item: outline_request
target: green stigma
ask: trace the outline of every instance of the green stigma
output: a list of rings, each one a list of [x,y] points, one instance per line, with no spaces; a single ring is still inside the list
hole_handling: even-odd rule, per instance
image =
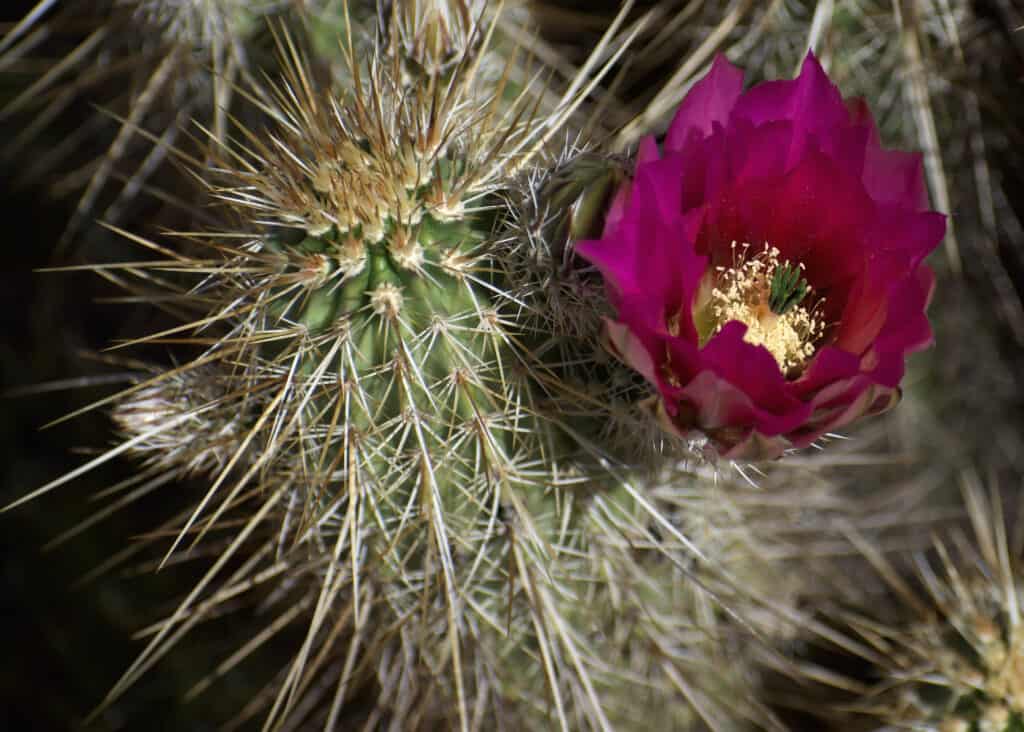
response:
[[[808,293],[810,289],[805,279],[801,277],[800,269],[786,262],[776,268],[771,281],[769,297],[769,306],[772,312],[778,315],[784,314],[791,308],[801,302]]]

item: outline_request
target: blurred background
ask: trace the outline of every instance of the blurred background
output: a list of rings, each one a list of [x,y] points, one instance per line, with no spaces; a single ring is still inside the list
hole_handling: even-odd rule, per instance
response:
[[[47,549],[47,545],[91,515],[90,496],[132,474],[130,461],[110,464],[40,501],[33,501],[1,517],[0,532],[0,731],[53,732],[78,729],[139,652],[139,642],[131,636],[171,608],[176,583],[187,579],[173,568],[159,575],[141,567],[88,577],[125,548],[131,537],[156,525],[176,504],[174,492],[128,508],[63,545]],[[106,361],[100,353],[114,340],[138,328],[130,309],[103,301],[121,292],[91,273],[41,273],[34,270],[82,258],[55,253],[78,197],[55,191],[48,180],[25,182],[20,173],[67,137],[96,110],[80,100],[35,142],[31,152],[11,150],[6,144],[24,127],[24,117],[0,121],[0,210],[3,216],[6,257],[0,268],[0,503],[5,504],[77,467],[115,443],[109,417],[99,410],[45,430],[45,424],[108,394],[124,381],[124,367]],[[212,696],[191,707],[181,702],[201,658],[184,655],[169,662],[168,673],[150,676],[131,697],[94,721],[89,730],[214,730],[211,708],[222,696]],[[0,99],[7,102],[39,68],[30,66],[0,74]],[[0,5],[0,37],[28,12],[35,2],[7,0]],[[204,649],[225,651],[224,638],[206,637],[196,648]],[[116,259],[132,251],[117,244],[104,243],[104,256]],[[43,64],[67,49],[58,42],[40,53]],[[143,221],[153,208],[142,205],[135,212]],[[83,385],[82,375],[94,376],[97,385]],[[97,236],[92,228],[83,239]],[[230,684],[221,691],[230,698]]]

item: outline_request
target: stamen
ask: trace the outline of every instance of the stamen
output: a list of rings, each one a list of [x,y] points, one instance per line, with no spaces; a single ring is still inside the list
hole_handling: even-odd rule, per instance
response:
[[[754,256],[747,256],[751,245],[732,243],[733,263],[731,267],[717,267],[706,275],[706,280],[694,308],[694,321],[699,327],[702,345],[731,321],[739,321],[747,326],[744,341],[765,347],[775,359],[784,374],[794,376],[815,352],[826,325],[818,312],[825,299],[816,299],[809,308],[806,303],[813,290],[802,276],[804,265],[780,260],[780,250],[766,244],[763,250]],[[672,323],[667,323],[671,332]]]

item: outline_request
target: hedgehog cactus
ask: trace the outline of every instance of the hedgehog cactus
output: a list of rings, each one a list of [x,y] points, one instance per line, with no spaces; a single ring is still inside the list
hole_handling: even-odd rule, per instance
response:
[[[839,523],[872,532],[888,520],[857,521],[864,493],[851,502],[806,454],[760,473],[767,491],[731,478],[729,458],[763,458],[833,437],[826,430],[883,407],[862,385],[822,378],[825,350],[855,377],[879,356],[866,345],[883,340],[888,389],[897,391],[906,352],[927,343],[930,276],[879,285],[879,307],[853,311],[859,350],[840,353],[833,336],[847,310],[803,334],[797,364],[736,330],[777,322],[811,290],[854,299],[866,289],[828,279],[879,257],[854,235],[866,220],[834,192],[893,187],[916,215],[927,205],[917,159],[883,149],[866,105],[846,105],[811,53],[798,80],[769,84],[750,94],[757,116],[732,113],[743,93],[742,74],[721,56],[686,96],[681,81],[701,65],[696,56],[614,137],[567,130],[575,112],[635,36],[655,32],[652,50],[669,47],[675,35],[642,20],[617,37],[632,9],[628,2],[580,74],[555,103],[512,47],[525,33],[478,0],[311,1],[132,0],[104,28],[145,27],[161,48],[75,215],[89,214],[132,137],[155,145],[121,196],[138,190],[166,153],[180,160],[217,206],[185,207],[190,227],[158,240],[108,227],[158,258],[98,270],[179,320],[126,345],[175,345],[175,365],[140,369],[133,386],[108,399],[120,444],[11,505],[39,496],[122,453],[142,463],[105,514],[182,477],[190,506],[131,547],[159,550],[164,564],[212,555],[209,567],[169,616],[147,630],[147,645],[102,703],[109,707],[200,623],[253,616],[258,630],[191,690],[197,695],[278,637],[292,652],[231,724],[260,718],[265,729],[784,730],[763,684],[773,673],[800,678],[802,669],[779,654],[817,635],[878,663],[876,625],[853,623],[846,638],[818,619],[822,554],[849,552],[823,530]],[[899,635],[887,682],[901,693],[881,718],[968,732],[1021,732],[1015,603],[1004,594],[983,603],[985,583],[960,586],[953,573],[918,635]],[[696,252],[707,243],[688,227],[710,211],[741,230],[745,208],[771,213],[770,231],[795,253],[729,260],[719,240],[714,270]],[[728,439],[760,439],[750,424],[776,420],[775,383],[798,390],[786,404],[800,439],[733,454],[708,424],[724,420]],[[181,145],[160,91],[173,87],[172,103],[197,84],[205,93],[174,114],[197,117]],[[788,188],[799,151],[820,162],[819,145],[840,149],[824,174]],[[735,300],[704,333],[680,334],[710,293]],[[611,153],[637,141],[685,97],[665,140],[647,137],[636,153]],[[251,53],[272,34],[278,55],[261,82]],[[902,267],[914,271],[942,234],[935,225]],[[727,328],[738,349],[715,361],[705,347]],[[832,11],[783,4],[764,13],[798,13],[825,24]],[[947,626],[955,627],[972,648],[944,655]],[[683,385],[709,419],[689,425]],[[751,206],[735,176],[748,176],[764,189]],[[871,213],[887,202],[883,189],[854,201]],[[824,462],[863,458],[833,443]],[[886,229],[882,248],[906,243],[906,231]],[[913,318],[888,316],[910,291]],[[804,281],[799,255],[820,259]],[[701,301],[679,283],[706,283]],[[941,701],[925,692],[940,675]],[[761,13],[741,2],[732,17]],[[116,47],[135,57],[138,38]]]
[[[283,80],[250,93],[271,120],[267,130],[241,128],[227,145],[211,134],[214,163],[206,187],[228,209],[224,231],[190,235],[176,250],[131,236],[169,258],[132,268],[191,320],[142,340],[186,340],[201,350],[189,363],[145,379],[118,397],[113,413],[125,441],[112,452],[133,452],[147,462],[139,481],[148,489],[178,475],[208,473],[213,482],[188,512],[163,528],[177,534],[164,560],[228,529],[232,538],[208,573],[161,626],[106,701],[114,701],[197,622],[216,616],[231,598],[247,593],[281,612],[227,667],[283,629],[305,619],[305,640],[262,704],[272,729],[310,720],[331,728],[369,684],[377,686],[377,714],[404,728],[558,727],[563,729],[628,727],[638,697],[660,710],[659,726],[675,730],[697,720],[771,719],[748,691],[753,681],[743,666],[730,674],[713,672],[706,659],[730,656],[717,646],[740,634],[707,592],[765,611],[751,586],[736,588],[729,572],[757,574],[748,543],[703,545],[721,553],[710,560],[686,534],[723,508],[720,498],[680,500],[680,487],[689,481],[687,443],[656,431],[639,401],[649,393],[641,380],[599,347],[601,316],[608,313],[600,280],[572,256],[572,240],[599,232],[628,166],[624,160],[570,150],[548,167],[537,166],[543,139],[557,129],[558,118],[538,118],[532,93],[510,94],[507,71],[496,78],[482,70],[483,40],[469,41],[457,63],[418,64],[420,76],[410,75],[403,57],[363,66],[348,39],[342,47],[352,87],[347,94],[324,94],[291,34],[278,34]]]
[[[215,482],[180,527],[173,549],[194,530],[200,536],[240,515],[246,524],[237,541],[262,533],[283,562],[309,553],[320,573],[295,607],[314,607],[306,640],[270,709],[270,725],[290,720],[314,670],[313,647],[335,648],[336,636],[351,644],[329,724],[351,687],[376,677],[382,705],[397,723],[473,725],[532,716],[567,727],[608,728],[608,708],[624,716],[630,700],[607,692],[624,687],[620,674],[596,682],[597,660],[626,652],[621,638],[596,655],[576,637],[605,627],[593,617],[578,617],[580,597],[595,593],[603,605],[608,586],[628,597],[635,562],[590,564],[588,525],[613,521],[646,533],[644,511],[621,486],[593,506],[581,497],[616,484],[591,453],[586,474],[572,467],[587,454],[594,418],[575,426],[572,413],[551,410],[552,395],[567,403],[574,387],[564,383],[565,351],[541,348],[545,331],[521,311],[540,307],[538,278],[552,258],[530,263],[522,254],[503,257],[522,240],[494,235],[502,211],[515,200],[516,172],[527,163],[543,121],[534,118],[528,95],[506,99],[503,80],[484,82],[473,55],[422,84],[407,85],[398,63],[361,69],[349,46],[348,67],[355,83],[348,99],[314,93],[310,71],[290,36],[282,39],[284,83],[260,94],[275,126],[267,132],[245,131],[241,149],[222,149],[212,193],[260,228],[242,237],[235,230],[207,239],[208,257],[181,256],[153,268],[194,271],[201,280],[178,297],[179,305],[201,309],[197,319],[162,336],[195,329],[206,348],[191,364],[151,379],[124,396],[115,412],[130,448],[159,467],[211,471]],[[573,229],[593,228],[614,187],[614,166],[594,164],[572,168],[540,194],[557,218],[572,210],[574,221],[549,234],[564,247]],[[164,650],[173,627],[216,606],[217,592],[196,604],[206,580],[184,602],[112,693],[112,699]],[[357,649],[391,647],[395,665],[371,672]],[[647,659],[638,674],[665,673],[671,662]],[[647,597],[663,585],[652,579],[637,590]],[[655,555],[655,574],[678,574]],[[672,704],[672,726],[691,712]],[[535,707],[537,698],[551,694],[554,710]],[[604,578],[595,590],[583,578],[596,572]],[[205,380],[205,389],[182,389],[193,379]],[[400,700],[392,697],[397,678],[405,690]]]
[[[874,666],[875,685],[857,698],[836,704],[845,728],[875,730],[902,728],[940,732],[1018,732],[1024,725],[1024,638],[1021,621],[1020,533],[1010,529],[996,489],[987,498],[978,477],[969,471],[962,476],[964,502],[975,534],[973,543],[960,531],[948,539],[935,537],[929,554],[916,553],[912,561],[917,575],[910,579],[868,542],[854,538],[891,593],[892,602],[860,599],[834,615],[844,623],[848,637],[864,639],[868,651],[864,655]]]

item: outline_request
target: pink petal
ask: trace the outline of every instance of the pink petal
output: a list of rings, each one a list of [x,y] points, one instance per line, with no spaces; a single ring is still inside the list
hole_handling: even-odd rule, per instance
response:
[[[659,160],[661,157],[658,147],[657,142],[653,136],[647,136],[641,140],[637,150],[636,163],[637,167],[647,163]]]
[[[805,447],[825,433],[889,408],[899,399],[906,355],[931,342],[931,330],[925,313],[935,277],[922,262],[944,237],[945,218],[928,210],[920,155],[883,150],[869,109],[861,99],[846,103],[810,53],[795,80],[764,83],[743,94],[741,72],[721,56],[685,99],[671,124],[662,154],[652,137],[641,142],[634,180],[616,196],[602,240],[579,242],[577,251],[602,271],[617,318],[606,326],[608,348],[656,388],[654,416],[676,435],[702,432],[718,455],[734,459],[770,459],[789,449]],[[782,259],[803,264],[821,315],[829,324],[823,342],[798,379],[786,379],[768,350],[743,341],[747,326],[733,320],[701,346],[692,318],[694,298],[708,267],[731,267],[736,261],[732,243],[749,244],[756,254],[766,244],[779,248]]]
[[[875,343],[875,347],[882,350],[900,351],[904,353],[916,351],[926,347],[932,343],[932,331],[925,312],[935,285],[935,274],[928,265],[923,265],[897,289],[890,304],[890,316]]]
[[[744,75],[742,69],[735,66],[722,54],[718,53],[708,74],[693,85],[680,105],[669,127],[665,142],[665,150],[674,151],[681,149],[686,139],[691,135],[706,136],[710,134],[715,124],[725,125],[734,106],[741,95]]]
[[[788,151],[790,161],[794,163],[801,159],[815,138],[826,136],[837,127],[841,127],[849,123],[849,113],[837,88],[831,82],[813,54],[809,52],[803,63],[799,76],[791,81],[786,80],[765,82],[750,89],[735,105],[734,117],[748,120],[756,125],[776,121],[787,120],[792,122],[794,131]]]
[[[623,324],[605,318],[605,335],[615,355],[653,384],[657,381],[657,369],[650,348],[643,343],[630,328]]]
[[[851,114],[858,124],[869,130],[862,175],[865,187],[874,200],[880,203],[892,203],[914,211],[920,211],[929,207],[921,154],[882,149],[877,128],[866,103],[861,98],[850,102]]]

